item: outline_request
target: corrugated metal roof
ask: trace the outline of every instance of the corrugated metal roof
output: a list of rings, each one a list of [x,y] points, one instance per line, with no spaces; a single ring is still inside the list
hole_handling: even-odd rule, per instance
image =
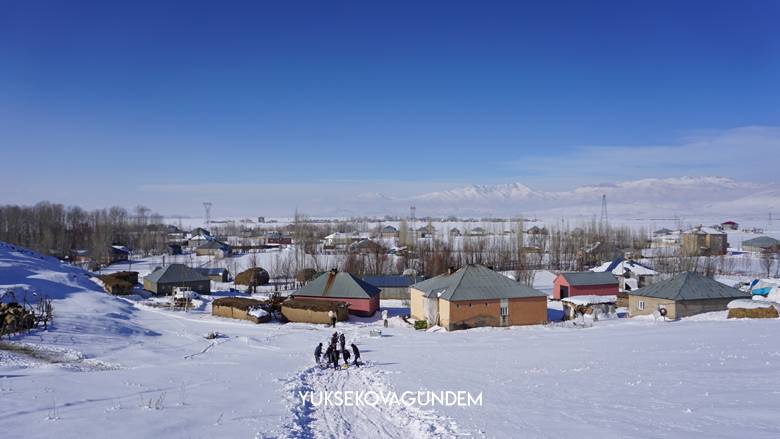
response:
[[[159,268],[154,271],[144,278],[154,282],[161,283],[191,282],[198,281],[210,281],[207,277],[193,269],[183,264],[172,264],[165,267]]]
[[[609,272],[566,272],[560,273],[571,286],[583,286],[606,285],[617,285],[618,282],[614,275]]]
[[[639,289],[629,292],[629,295],[659,298],[673,300],[690,300],[738,298],[749,298],[751,295],[694,272],[687,272],[676,276],[672,279],[661,281]]]
[[[363,276],[363,281],[380,288],[397,288],[408,287],[414,284],[425,280],[425,276],[414,276],[392,275],[381,275],[379,276]]]
[[[215,240],[211,240],[199,246],[197,249],[219,249],[226,250],[230,249],[230,245]]]
[[[327,272],[308,283],[293,294],[293,296],[323,297],[344,298],[367,298],[380,294],[380,289],[346,272],[339,272],[335,274]]]
[[[501,274],[481,265],[467,265],[451,274],[444,274],[413,285],[413,287],[425,293],[427,297],[435,296],[449,301],[482,300],[535,297],[547,297],[544,293],[516,282]]]

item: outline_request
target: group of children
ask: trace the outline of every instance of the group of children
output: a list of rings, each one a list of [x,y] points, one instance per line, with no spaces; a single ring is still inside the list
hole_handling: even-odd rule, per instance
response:
[[[327,367],[333,366],[334,370],[339,368],[339,359],[342,358],[345,366],[349,365],[350,354],[346,347],[346,341],[344,333],[338,334],[338,332],[334,332],[331,338],[330,343],[323,356],[323,343],[319,343],[314,352],[316,365],[321,365],[321,357],[327,361]],[[352,365],[359,366],[360,352],[356,345],[353,342],[350,346],[353,354],[353,361]]]

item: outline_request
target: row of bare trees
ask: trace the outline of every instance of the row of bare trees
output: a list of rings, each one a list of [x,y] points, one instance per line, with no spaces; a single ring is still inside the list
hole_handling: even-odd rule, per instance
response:
[[[164,251],[166,242],[166,232],[162,217],[141,206],[135,208],[132,212],[120,207],[114,207],[89,211],[76,206],[68,206],[46,202],[41,202],[33,206],[4,205],[0,206],[0,240],[29,248],[44,254],[66,256],[73,249],[87,249],[92,259],[101,259],[106,256],[112,243],[126,245],[137,251],[148,254]]]

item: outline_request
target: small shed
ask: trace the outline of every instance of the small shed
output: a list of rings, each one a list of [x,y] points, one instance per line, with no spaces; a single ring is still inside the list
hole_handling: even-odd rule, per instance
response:
[[[175,287],[180,287],[195,291],[200,294],[211,294],[210,288],[211,284],[210,279],[193,269],[183,264],[171,264],[165,267],[159,267],[143,279],[144,289],[159,295],[170,295]]]
[[[241,297],[224,297],[212,301],[212,315],[217,316],[245,320],[257,323],[264,323],[271,321],[271,313],[266,309],[266,303],[262,301],[254,299]]]
[[[780,251],[780,240],[767,236],[761,236],[759,237],[753,238],[742,242],[742,250],[745,251],[758,253],[767,252],[775,252]]]
[[[200,268],[196,268],[195,270],[207,277],[212,281],[219,282],[228,282],[230,275],[229,271],[225,268],[210,268],[202,267]]]
[[[686,272],[667,280],[658,282],[643,288],[629,292],[629,312],[631,316],[652,314],[662,308],[666,310],[667,317],[675,319],[713,311],[724,311],[732,300],[739,299],[749,299],[751,294],[726,285],[695,272]]]
[[[211,256],[222,257],[229,256],[232,252],[232,247],[229,245],[216,240],[208,240],[207,242],[197,247],[195,250],[196,255],[201,256]]]
[[[578,296],[568,297],[561,300],[564,316],[564,320],[573,320],[579,314],[592,316],[595,321],[601,316],[612,316],[616,315],[616,311],[618,296],[597,296],[599,295],[587,296]]]
[[[330,324],[329,311],[335,311],[338,321],[344,321],[348,319],[348,303],[340,301],[328,301],[305,299],[288,299],[282,303],[281,310],[282,316],[290,322],[309,323]]]
[[[619,283],[616,277],[610,272],[565,272],[557,275],[553,284],[553,299],[560,300],[567,297],[582,295],[617,296],[619,291]]]
[[[98,277],[103,285],[103,289],[108,293],[114,295],[127,295],[132,294],[133,288],[133,284],[124,280],[119,278],[112,275],[103,275]]]
[[[379,307],[380,289],[346,272],[339,272],[335,269],[316,278],[292,294],[294,298],[302,298],[316,300],[345,302],[349,304],[349,312],[356,315],[367,316],[373,315]]]

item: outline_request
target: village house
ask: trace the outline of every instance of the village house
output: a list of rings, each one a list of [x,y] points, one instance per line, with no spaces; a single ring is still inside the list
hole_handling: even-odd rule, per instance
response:
[[[532,288],[516,282],[484,266],[478,265],[467,265],[457,270],[450,270],[444,274],[412,285],[410,292],[411,315],[414,319],[426,321],[430,325],[438,325],[450,330],[487,326],[508,326],[545,323],[547,319],[547,298],[545,294]]]
[[[394,300],[410,300],[410,290],[412,285],[426,279],[422,276],[386,275],[375,275],[373,276],[364,276],[362,279],[366,282],[380,289],[380,299],[385,300],[391,299]]]
[[[381,237],[387,239],[397,238],[399,235],[399,231],[396,227],[389,225],[382,227],[380,234]]]
[[[196,271],[210,279],[211,281],[218,282],[228,282],[230,278],[230,272],[225,268],[206,268],[202,267],[200,268],[195,268],[195,272]]]
[[[734,231],[738,230],[739,226],[740,225],[736,222],[732,221],[726,221],[720,224],[721,229],[726,230],[730,230]]]
[[[741,247],[743,251],[759,253],[768,252],[780,252],[780,240],[767,236],[761,236],[759,237],[750,239],[742,242]]]
[[[711,227],[698,226],[690,230],[683,232],[681,236],[681,247],[684,254],[690,256],[709,256],[726,255],[728,246],[727,234],[724,232]]]
[[[457,228],[454,227],[450,229],[448,233],[449,237],[458,237],[462,236],[462,235],[461,231]]]
[[[224,257],[228,256],[232,254],[232,247],[225,243],[215,240],[211,240],[197,247],[195,250],[196,255],[201,256],[207,256]]]
[[[359,254],[383,254],[388,251],[380,244],[375,241],[369,239],[365,239],[357,242],[355,242],[349,245],[348,250],[350,253]]]
[[[356,242],[371,238],[367,233],[357,233],[359,232],[350,233],[336,232],[329,235],[325,236],[323,242],[326,247],[334,248],[339,247],[343,248],[355,242]]]
[[[615,276],[609,272],[591,272],[566,272],[558,274],[555,279],[553,285],[553,299],[560,300],[567,297],[590,295],[604,296],[611,295],[618,295],[619,291],[619,283]]]
[[[349,306],[349,313],[362,316],[371,316],[379,309],[380,289],[346,272],[340,272],[334,269],[310,281],[290,296],[296,298],[329,301],[346,302]]]
[[[420,238],[433,238],[435,235],[436,230],[434,226],[431,224],[427,224],[427,225],[419,227],[416,231],[417,237]]]
[[[143,279],[144,289],[158,295],[167,295],[172,294],[174,287],[180,287],[185,288],[201,294],[210,294],[211,290],[211,282],[209,278],[189,267],[183,264],[171,264],[165,267],[158,267]]]
[[[694,272],[687,272],[678,275],[671,279],[657,282],[644,288],[629,292],[629,316],[653,314],[665,308],[666,317],[676,319],[702,313],[726,310],[728,303],[735,299],[747,299],[751,297],[750,293],[741,291]]]
[[[117,262],[128,261],[130,256],[130,250],[126,246],[120,245],[113,245],[109,247],[107,256],[102,262],[110,265]]]
[[[268,231],[265,235],[265,240],[264,244],[269,246],[290,245],[292,242],[292,235],[278,231]]]
[[[680,245],[680,230],[671,230],[666,228],[662,228],[653,232],[653,236],[650,240],[650,248],[674,248]]]
[[[597,272],[607,272],[612,274],[617,278],[619,285],[619,291],[624,292],[631,291],[651,284],[658,274],[656,271],[632,259],[627,259],[622,257],[618,257],[611,261],[594,268],[590,271]]]

